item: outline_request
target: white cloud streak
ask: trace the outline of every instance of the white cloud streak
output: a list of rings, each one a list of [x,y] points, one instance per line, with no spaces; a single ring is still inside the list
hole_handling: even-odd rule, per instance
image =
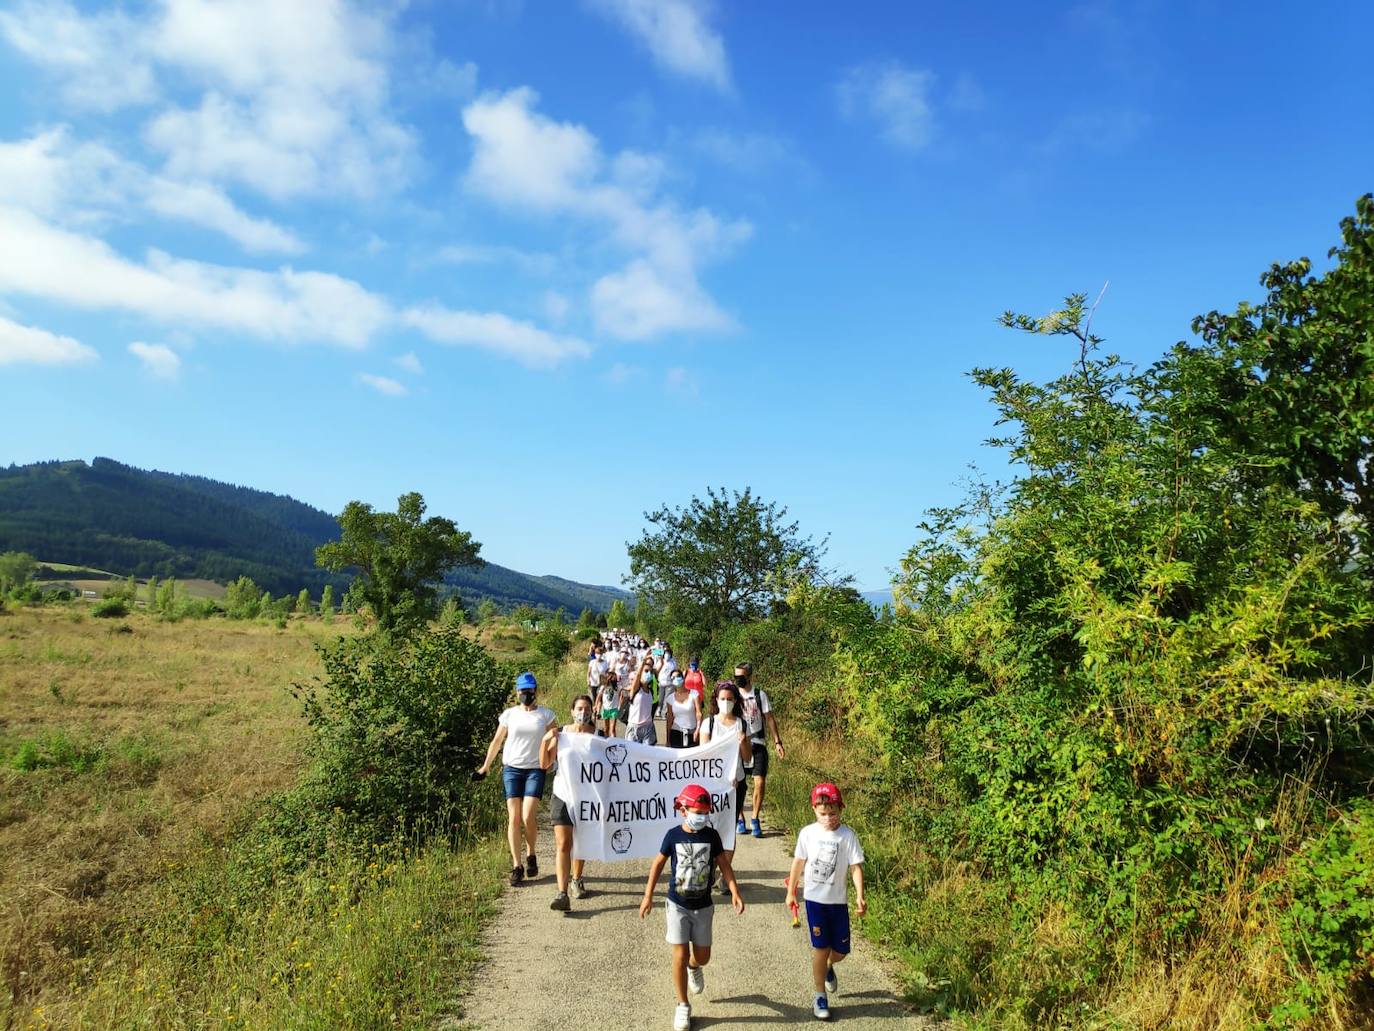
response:
[[[569,358],[586,358],[591,352],[589,345],[578,338],[553,334],[526,322],[512,319],[502,314],[455,310],[436,305],[409,308],[400,315],[402,321],[438,343],[478,348],[513,357],[530,367],[547,368]]]
[[[395,397],[401,397],[408,395],[408,390],[404,385],[392,378],[365,373],[358,373],[358,380],[369,387],[386,396]]]
[[[920,150],[930,142],[934,129],[934,118],[929,95],[935,80],[934,72],[907,67],[895,62],[869,63],[850,68],[842,77],[836,87],[836,96],[841,113],[850,119],[875,123],[882,138],[897,148],[912,151]]]
[[[61,365],[81,364],[96,361],[99,357],[96,351],[72,338],[52,333],[36,327],[26,326],[0,316],[0,366],[15,364]]]
[[[592,314],[599,329],[622,339],[646,339],[677,331],[721,331],[734,324],[699,285],[698,270],[703,263],[725,256],[753,233],[748,222],[723,220],[704,208],[686,212],[657,194],[664,167],[660,159],[625,151],[607,162],[594,136],[582,126],[554,121],[533,110],[538,95],[524,87],[503,94],[486,94],[464,109],[463,121],[475,144],[465,181],[470,191],[514,210],[575,217],[607,228],[612,243],[635,254],[622,270],[603,276],[591,287]]]
[[[724,43],[720,35],[709,23],[709,5],[699,0],[590,0],[590,6],[615,22],[647,48],[656,62],[672,73],[704,83],[722,92],[728,91],[732,85]]]
[[[423,367],[417,355],[413,352],[407,352],[394,359],[394,364],[403,370],[413,375],[423,375],[424,371]]]
[[[138,359],[149,374],[155,378],[165,380],[174,380],[178,378],[181,368],[181,359],[177,353],[164,345],[136,341],[128,344],[128,351]]]

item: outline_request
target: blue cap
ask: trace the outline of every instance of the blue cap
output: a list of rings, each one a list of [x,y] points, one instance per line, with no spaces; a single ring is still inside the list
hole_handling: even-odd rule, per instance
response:
[[[516,678],[516,687],[517,691],[532,691],[537,689],[537,682],[535,676],[529,672],[523,672]]]

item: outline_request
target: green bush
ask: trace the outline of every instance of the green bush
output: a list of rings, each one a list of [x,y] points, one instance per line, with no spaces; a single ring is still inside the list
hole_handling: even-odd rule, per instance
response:
[[[453,827],[462,824],[476,802],[472,772],[481,762],[487,741],[510,694],[511,673],[497,664],[480,645],[464,638],[457,627],[418,632],[412,641],[390,644],[377,636],[347,639],[319,648],[326,675],[309,685],[296,685],[292,692],[301,702],[311,733],[310,751],[315,763],[306,788],[312,806],[341,813],[359,832],[382,840],[400,829]]]
[[[572,639],[568,630],[560,624],[551,623],[533,635],[532,644],[537,652],[554,664],[561,662],[571,650]]]
[[[97,618],[120,618],[126,616],[130,611],[128,603],[121,597],[107,597],[97,601],[93,608],[92,613]]]

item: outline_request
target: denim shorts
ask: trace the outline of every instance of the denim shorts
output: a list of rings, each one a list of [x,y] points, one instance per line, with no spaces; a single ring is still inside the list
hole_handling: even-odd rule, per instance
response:
[[[503,766],[503,781],[506,798],[542,797],[546,778],[546,771],[540,768],[526,769]]]

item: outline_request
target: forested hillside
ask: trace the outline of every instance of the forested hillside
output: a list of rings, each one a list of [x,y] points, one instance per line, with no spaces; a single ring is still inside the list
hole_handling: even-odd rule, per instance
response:
[[[304,586],[316,594],[327,582],[344,589],[348,578],[315,567],[314,548],[340,535],[336,517],[292,498],[197,476],[142,470],[99,456],[92,461],[54,461],[0,469],[0,551],[25,551],[44,561],[88,566],[124,575],[211,579],[225,583],[245,575],[273,593],[295,592]],[[458,591],[467,605],[489,599],[506,610],[522,604],[577,612],[586,607],[604,611],[625,594],[613,588],[588,586],[550,576],[535,577],[489,562],[481,567],[456,569],[445,578],[446,588]]]

